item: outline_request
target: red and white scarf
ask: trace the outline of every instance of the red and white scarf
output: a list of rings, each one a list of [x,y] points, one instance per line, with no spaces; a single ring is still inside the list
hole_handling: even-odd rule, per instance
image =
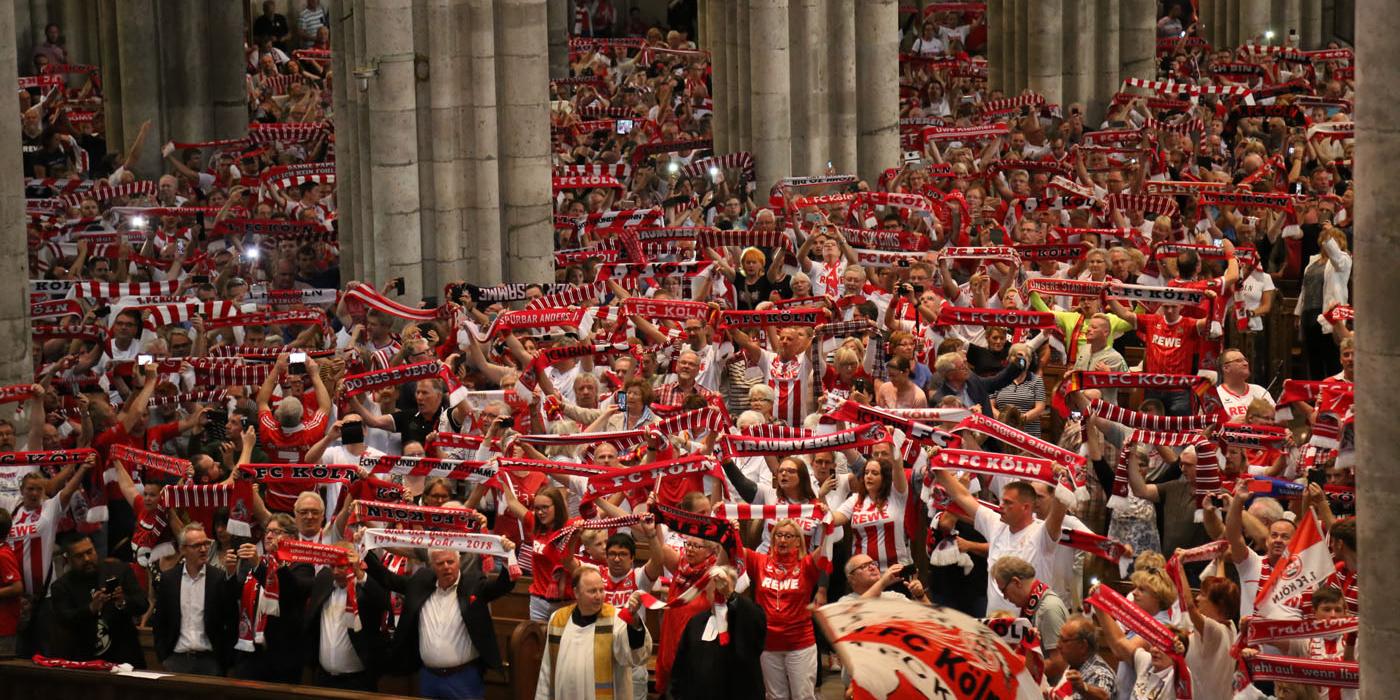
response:
[[[728,434],[721,436],[721,450],[726,459],[753,456],[777,456],[864,448],[890,440],[890,434],[885,426],[874,422],[827,434],[808,436],[759,436],[747,434]]]
[[[1124,627],[1131,630],[1172,658],[1175,672],[1176,697],[1181,700],[1190,700],[1192,696],[1190,672],[1185,661],[1185,655],[1176,651],[1177,637],[1169,627],[1107,585],[1099,585],[1084,601],[1085,605],[1097,608],[1116,620]]]
[[[653,462],[614,471],[607,474],[590,477],[583,497],[584,501],[591,501],[602,496],[638,488],[649,487],[661,478],[697,474],[705,474],[713,476],[718,479],[722,478],[718,462],[712,458],[702,455],[691,455],[682,458],[658,462]]]

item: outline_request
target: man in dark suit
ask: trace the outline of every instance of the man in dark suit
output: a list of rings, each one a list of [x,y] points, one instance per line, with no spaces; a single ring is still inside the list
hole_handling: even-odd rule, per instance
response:
[[[127,663],[142,669],[145,665],[135,623],[150,608],[147,596],[128,565],[117,561],[100,559],[92,542],[87,536],[76,535],[64,544],[64,553],[68,568],[64,575],[53,583],[50,594],[57,621],[58,652],[62,658],[81,661],[99,659],[117,663]]]
[[[237,609],[239,590],[237,583],[222,570],[208,564],[212,542],[200,523],[188,523],[180,533],[180,551],[183,557],[179,566],[163,575],[155,590],[155,609],[151,620],[156,652],[164,670],[177,673],[219,675],[229,664],[232,648],[237,635]]]
[[[391,591],[404,594],[403,612],[397,626],[392,648],[392,656],[404,670],[420,669],[419,693],[422,697],[479,699],[485,696],[482,674],[485,669],[499,667],[501,660],[488,604],[511,590],[512,583],[508,569],[501,561],[487,560],[500,572],[490,577],[475,558],[464,565],[457,551],[436,549],[429,552],[430,567],[421,569],[408,576],[395,574],[384,567],[375,553],[369,553],[365,560],[369,576]]]
[[[376,690],[379,671],[388,648],[387,636],[383,632],[383,622],[389,608],[389,597],[386,589],[374,580],[366,578],[354,549],[345,543],[349,556],[349,566],[322,569],[316,576],[311,588],[303,638],[307,643],[304,647],[315,670],[315,684],[325,687],[372,692]],[[347,619],[347,586],[354,581],[360,629],[351,629]]]

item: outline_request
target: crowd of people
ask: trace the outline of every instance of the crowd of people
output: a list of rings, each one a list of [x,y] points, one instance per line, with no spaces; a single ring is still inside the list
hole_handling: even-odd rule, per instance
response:
[[[162,145],[164,172],[137,172],[136,153],[161,136],[144,127],[125,154],[108,153],[97,73],[50,26],[21,85],[35,381],[0,389],[15,411],[0,433],[0,654],[63,667],[146,666],[137,630],[149,626],[164,670],[373,691],[386,676],[414,674],[423,697],[479,697],[504,655],[492,606],[528,576],[528,617],[546,629],[536,697],[815,698],[825,684],[860,684],[814,619],[822,607],[876,600],[950,609],[982,620],[1018,650],[1046,698],[1338,698],[1355,696],[1358,604],[1352,415],[1352,53],[1342,46],[1307,52],[1289,44],[1210,47],[1186,3],[1163,3],[1157,80],[1128,80],[1095,125],[1086,106],[987,89],[985,11],[973,3],[932,4],[901,17],[901,61],[899,79],[901,152],[877,178],[798,172],[759,192],[752,154],[713,152],[710,56],[695,45],[693,3],[672,2],[665,27],[618,15],[607,0],[579,1],[566,78],[551,81],[556,279],[450,284],[441,303],[395,299],[396,280],[343,280],[338,259],[326,9],[310,0],[291,22],[266,2],[248,43],[249,134],[240,139]]]

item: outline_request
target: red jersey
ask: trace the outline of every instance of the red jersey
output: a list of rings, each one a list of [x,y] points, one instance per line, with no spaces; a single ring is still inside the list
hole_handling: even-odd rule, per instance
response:
[[[498,508],[494,529],[495,534],[508,537],[519,544],[517,554],[521,568],[527,572],[532,572],[531,551],[533,523],[527,524],[517,518],[506,508],[503,495],[498,493],[496,497]],[[532,504],[536,493],[546,486],[547,477],[539,472],[527,472],[523,477],[512,473],[504,481],[509,484],[520,502],[527,505]]]
[[[634,592],[649,590],[651,582],[646,575],[642,566],[631,569],[620,578],[614,578],[607,568],[603,567],[605,583],[605,596],[606,602],[620,609],[626,606]]]
[[[318,410],[305,417],[300,425],[288,432],[283,429],[270,410],[261,410],[258,417],[259,440],[264,446],[270,462],[274,463],[289,464],[304,463],[307,450],[323,437],[329,422],[328,417],[325,413]]]
[[[1137,319],[1138,332],[1146,346],[1144,370],[1150,373],[1181,374],[1194,374],[1200,344],[1203,339],[1198,330],[1196,320],[1182,316],[1174,323],[1168,323],[1162,316],[1155,314],[1138,314]]]
[[[563,563],[568,551],[562,546],[568,542],[564,538],[553,544],[549,542],[558,531],[553,531],[536,536],[531,543],[532,577],[529,593],[553,601],[573,598],[571,578],[564,569]],[[530,511],[522,522],[529,532],[535,532],[535,513]],[[577,520],[570,520],[566,525]]]
[[[765,554],[749,551],[745,553],[746,569],[755,585],[755,600],[766,612],[767,628],[764,650],[777,652],[804,649],[815,644],[811,611],[808,607],[812,600],[822,572],[811,555],[781,557],[776,554]]]
[[[21,596],[13,596],[0,600],[0,637],[17,635],[21,608]],[[0,586],[9,586],[22,580],[22,574],[16,552],[7,544],[0,544]]]

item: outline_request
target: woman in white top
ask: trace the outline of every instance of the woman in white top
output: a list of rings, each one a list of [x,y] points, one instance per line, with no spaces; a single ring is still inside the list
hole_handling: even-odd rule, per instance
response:
[[[1337,372],[1340,368],[1336,346],[1330,337],[1332,326],[1321,317],[1326,310],[1349,302],[1348,287],[1352,265],[1352,256],[1348,253],[1345,233],[1328,222],[1324,222],[1319,241],[1322,251],[1311,258],[1304,270],[1302,288],[1294,313],[1299,319],[1303,335],[1304,353],[1308,360],[1310,379],[1319,380]]]
[[[1198,593],[1193,596],[1187,591],[1178,591],[1178,601],[1191,623],[1191,630],[1186,656],[1187,665],[1191,670],[1193,698],[1231,697],[1233,693],[1234,658],[1229,654],[1238,634],[1234,617],[1238,614],[1240,590],[1238,585],[1224,577],[1204,577]],[[1179,559],[1176,564],[1182,581],[1186,579]]]

